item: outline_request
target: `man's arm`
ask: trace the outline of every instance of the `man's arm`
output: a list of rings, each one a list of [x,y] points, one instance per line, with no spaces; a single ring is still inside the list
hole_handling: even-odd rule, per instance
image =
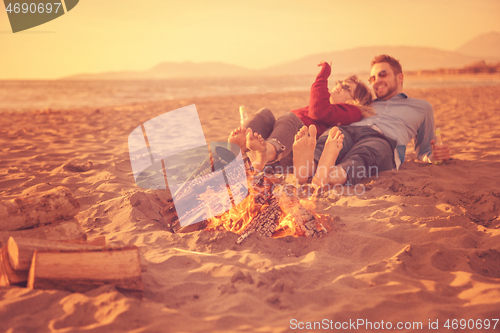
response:
[[[447,145],[435,146],[434,117],[432,106],[426,101],[422,107],[425,109],[424,114],[424,119],[417,132],[417,136],[415,142],[415,151],[416,151],[418,160],[431,163],[437,160],[441,160],[446,161],[450,159],[449,148]]]

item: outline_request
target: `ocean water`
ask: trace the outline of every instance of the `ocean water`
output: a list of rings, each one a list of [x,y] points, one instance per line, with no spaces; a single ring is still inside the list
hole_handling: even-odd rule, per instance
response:
[[[107,106],[132,104],[193,97],[257,94],[273,92],[308,91],[314,79],[314,75],[302,76],[231,78],[155,80],[87,81],[46,80],[0,80],[0,111],[19,111],[53,109],[68,109],[84,107],[97,108]],[[469,77],[423,78],[405,78],[405,88],[423,88],[492,85],[500,85],[500,76],[486,76]]]

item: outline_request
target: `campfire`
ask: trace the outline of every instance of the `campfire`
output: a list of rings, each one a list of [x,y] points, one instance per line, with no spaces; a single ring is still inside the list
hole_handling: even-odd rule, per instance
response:
[[[252,167],[249,158],[243,153],[243,160],[248,186],[248,195],[240,202],[221,214],[214,215],[199,223],[181,228],[174,228],[181,232],[186,232],[203,229],[208,231],[225,230],[241,235],[237,241],[238,245],[251,234],[256,233],[268,237],[282,237],[286,236],[303,237],[319,237],[328,232],[322,223],[325,218],[316,213],[312,190],[309,186],[297,187],[285,181],[285,176],[267,171],[256,173]],[[231,198],[240,194],[231,192],[230,186],[226,184],[224,189],[207,186],[205,192],[196,195],[200,202],[205,203],[205,207],[214,207],[213,202],[223,198],[222,192],[229,191]],[[221,163],[219,156],[226,154],[221,147],[217,147],[218,154],[211,154],[212,170],[216,169],[213,164]],[[192,201],[194,195],[188,190],[182,195]],[[166,211],[170,207],[165,207]]]

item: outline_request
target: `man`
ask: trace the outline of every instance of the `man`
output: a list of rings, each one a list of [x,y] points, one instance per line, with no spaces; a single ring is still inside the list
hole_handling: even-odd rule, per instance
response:
[[[436,146],[434,142],[434,118],[432,106],[427,101],[411,98],[403,93],[403,75],[401,66],[398,60],[388,55],[378,55],[373,60],[369,81],[372,85],[377,98],[372,105],[377,114],[347,126],[335,127],[318,138],[314,158],[318,166],[312,182],[318,185],[329,185],[358,184],[363,178],[372,176],[386,170],[398,169],[405,157],[406,145],[415,138],[415,150],[420,161],[429,162],[436,160],[441,160],[445,161],[449,159],[449,149],[447,145]]]

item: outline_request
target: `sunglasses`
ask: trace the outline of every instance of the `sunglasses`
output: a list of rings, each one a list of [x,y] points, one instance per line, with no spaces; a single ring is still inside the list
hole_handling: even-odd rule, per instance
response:
[[[385,78],[388,74],[386,70],[381,71],[376,75],[381,78]],[[368,81],[371,85],[372,84],[376,81],[376,76],[371,76],[372,77],[369,77]]]
[[[337,86],[340,86],[342,90],[345,90],[350,91],[350,86],[344,81],[339,80],[335,82]]]
[[[335,85],[340,86],[341,89],[346,91],[349,92],[349,95],[354,98],[351,92],[351,87],[344,81],[339,80],[334,82],[337,84]]]

